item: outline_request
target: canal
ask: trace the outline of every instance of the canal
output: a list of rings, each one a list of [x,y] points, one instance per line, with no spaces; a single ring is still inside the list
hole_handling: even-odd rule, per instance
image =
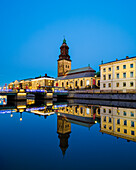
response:
[[[91,102],[85,103],[77,103],[77,101],[71,100],[63,102],[55,101],[35,101],[29,98],[26,102],[19,102],[15,103],[10,102],[6,105],[0,105],[0,169],[3,170],[46,170],[60,170],[75,169],[100,170],[118,169],[122,170],[135,169],[136,137],[136,106],[130,107],[128,103],[125,105],[128,107],[123,107],[116,103],[112,103],[112,107],[110,104],[103,104]]]

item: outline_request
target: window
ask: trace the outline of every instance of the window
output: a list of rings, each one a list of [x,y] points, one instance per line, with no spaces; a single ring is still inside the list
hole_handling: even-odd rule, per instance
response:
[[[130,72],[130,77],[132,78],[134,76],[133,72]]]
[[[119,87],[119,83],[116,83],[116,87]]]
[[[89,83],[89,80],[86,80],[86,84],[88,87]]]
[[[75,86],[77,86],[77,81],[75,81]]]
[[[87,108],[86,111],[87,115],[91,114],[90,113],[90,108]]]
[[[83,86],[83,81],[81,79],[80,84],[80,86]]]
[[[126,78],[126,73],[123,73],[123,78]]]
[[[109,73],[108,78],[111,79],[111,74],[110,75]]]
[[[131,135],[134,135],[136,133],[133,131],[131,131]]]
[[[111,87],[111,83],[108,83],[108,87]]]
[[[126,134],[127,133],[127,129],[124,129],[124,133]]]
[[[120,124],[120,119],[117,119],[117,124]]]
[[[105,130],[106,129],[106,125],[104,125]]]
[[[120,111],[118,109],[117,111],[117,115],[120,115]]]
[[[81,115],[83,112],[83,108],[81,106],[80,111]]]
[[[126,69],[126,65],[123,65],[123,69]]]
[[[134,117],[134,113],[132,111],[131,113],[131,117]]]
[[[111,71],[111,67],[110,66],[108,70]]]
[[[117,128],[117,132],[120,132],[120,128]]]
[[[131,121],[131,127],[134,127],[134,121]]]
[[[106,84],[103,84],[103,88],[107,87],[106,86]]]
[[[119,66],[118,67],[117,65],[116,70],[119,70]]]
[[[106,75],[103,75],[103,80],[106,80]]]
[[[130,64],[130,68],[133,68],[133,64]]]
[[[116,76],[117,79],[119,79],[119,73],[117,73]]]
[[[126,112],[124,111],[123,110],[123,115],[126,116]]]
[[[109,109],[109,113],[111,113],[111,109]]]
[[[66,67],[67,69],[67,64]]]
[[[68,67],[69,69],[69,64]]]
[[[112,126],[109,126],[109,130],[112,130]]]
[[[66,84],[68,87],[68,82]]]
[[[109,116],[109,123],[111,123],[111,118]]]
[[[123,82],[123,87],[126,87],[126,82]]]
[[[103,112],[106,113],[106,109],[103,109]]]
[[[130,82],[130,87],[133,87],[134,84],[132,83],[134,82]]]
[[[64,87],[64,83],[62,81],[62,87]]]
[[[105,123],[106,121],[106,115],[103,120]]]
[[[124,124],[126,127],[127,123],[127,120],[124,120]]]
[[[105,69],[104,67],[103,72],[106,72],[106,68]]]

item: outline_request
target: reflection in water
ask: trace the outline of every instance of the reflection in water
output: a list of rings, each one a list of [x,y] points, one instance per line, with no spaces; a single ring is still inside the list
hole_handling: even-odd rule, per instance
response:
[[[13,117],[13,114],[17,112],[20,114],[20,121],[22,121],[24,112],[32,113],[36,115],[43,116],[44,116],[45,119],[48,116],[56,113],[57,117],[57,130],[58,136],[60,140],[60,147],[62,151],[63,155],[64,155],[66,150],[68,147],[68,138],[70,137],[71,129],[71,123],[90,128],[95,124],[98,123],[100,124],[100,132],[125,139],[136,142],[136,109],[134,108],[129,108],[115,107],[105,106],[86,104],[68,104],[68,102],[64,103],[55,103],[54,104],[52,100],[40,101],[36,101],[33,99],[29,99],[25,102],[18,102],[13,104],[15,105],[11,106],[4,106],[0,107],[0,114],[10,114],[10,117]]]
[[[101,116],[101,130],[100,130],[102,133],[106,133],[118,137],[116,138],[120,137],[128,140],[135,141],[136,143],[136,109],[128,108],[111,107],[101,106],[101,112],[100,110]]]
[[[66,150],[68,147],[68,138],[70,137],[71,129],[71,124],[65,117],[57,116],[57,129],[58,137],[60,140],[60,145],[59,145],[62,151],[63,157],[65,154]]]

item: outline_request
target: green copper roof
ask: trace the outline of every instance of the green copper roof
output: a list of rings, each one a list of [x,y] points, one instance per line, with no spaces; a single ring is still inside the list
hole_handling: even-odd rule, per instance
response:
[[[67,44],[66,43],[66,39],[64,37],[63,43]]]

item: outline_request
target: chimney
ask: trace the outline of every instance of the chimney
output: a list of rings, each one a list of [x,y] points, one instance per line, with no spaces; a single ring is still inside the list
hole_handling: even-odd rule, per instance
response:
[[[117,61],[118,61],[117,57],[116,60]]]
[[[45,72],[45,77],[47,77],[47,74]]]
[[[130,56],[126,56],[126,59],[130,58],[128,57]]]

